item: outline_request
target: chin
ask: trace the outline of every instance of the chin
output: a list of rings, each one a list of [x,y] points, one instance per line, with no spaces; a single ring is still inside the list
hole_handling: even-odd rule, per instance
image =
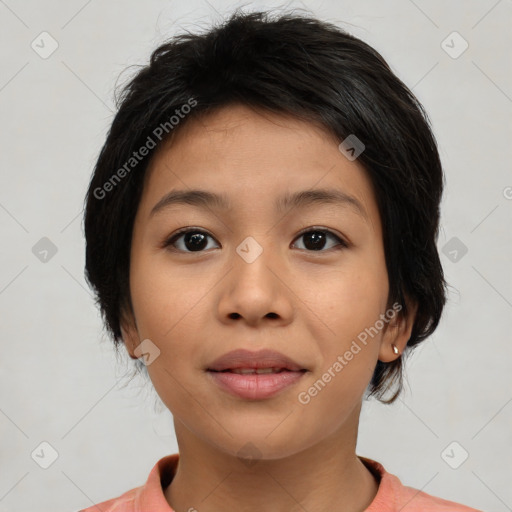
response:
[[[290,429],[283,428],[279,433],[274,424],[273,429],[251,428],[240,428],[236,430],[236,436],[231,437],[227,434],[220,439],[210,440],[211,443],[218,449],[231,456],[239,458],[243,461],[247,461],[247,466],[251,467],[254,462],[258,460],[275,460],[284,459],[292,456],[302,451],[315,444],[319,440],[318,435],[313,435],[308,438],[304,437],[304,430],[300,431],[296,428]]]

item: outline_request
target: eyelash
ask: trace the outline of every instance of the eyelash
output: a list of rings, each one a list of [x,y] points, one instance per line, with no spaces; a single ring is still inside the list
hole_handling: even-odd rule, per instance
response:
[[[204,234],[214,239],[214,237],[202,229],[197,228],[187,227],[179,230],[172,235],[163,242],[162,247],[165,248],[170,247],[173,252],[190,253],[203,253],[207,251],[185,251],[171,247],[178,239],[183,235],[191,232]],[[319,232],[326,233],[336,238],[339,244],[329,249],[325,250],[314,251],[305,249],[300,249],[300,250],[313,253],[319,252],[319,253],[348,248],[348,243],[332,231],[328,229],[312,226],[300,232],[295,239],[295,240],[310,232]]]

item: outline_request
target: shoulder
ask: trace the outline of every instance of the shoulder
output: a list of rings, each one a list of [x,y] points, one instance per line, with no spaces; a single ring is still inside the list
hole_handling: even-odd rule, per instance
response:
[[[179,453],[165,456],[156,462],[151,471],[144,485],[134,488],[115,498],[110,499],[81,510],[78,512],[145,512],[149,511],[154,512],[173,512],[166,501],[163,490],[171,482],[174,477],[179,459]]]
[[[142,488],[138,487],[130,490],[117,497],[95,504],[90,507],[81,510],[78,512],[98,512],[99,509],[103,512],[135,512],[135,501],[136,497],[140,492]]]
[[[404,512],[416,512],[420,510],[423,512],[482,512],[482,511],[465,505],[431,495],[419,490],[401,484],[397,477],[393,477],[398,480],[397,499],[397,510]]]
[[[380,480],[378,492],[370,506],[364,512],[419,512],[482,512],[482,511],[468,506],[428,494],[420,490],[407,486],[403,485],[398,477],[386,471],[382,464],[369,458],[359,457],[371,472]]]

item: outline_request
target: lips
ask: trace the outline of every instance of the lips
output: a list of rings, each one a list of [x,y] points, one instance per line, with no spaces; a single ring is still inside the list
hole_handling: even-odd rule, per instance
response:
[[[299,364],[281,353],[268,349],[255,352],[239,349],[228,353],[217,359],[208,366],[206,373],[210,381],[223,391],[233,396],[247,400],[265,400],[275,396],[298,385],[308,371]]]
[[[224,372],[229,372],[244,375],[256,374],[260,375],[261,374],[280,373],[284,371],[292,371],[284,368],[276,367],[270,367],[268,368],[232,368],[221,371]]]
[[[285,371],[290,371],[295,372],[308,370],[290,358],[274,350],[265,349],[254,352],[242,349],[238,349],[225,354],[214,361],[208,366],[207,370],[215,372],[230,372],[240,374],[258,374],[279,373]]]

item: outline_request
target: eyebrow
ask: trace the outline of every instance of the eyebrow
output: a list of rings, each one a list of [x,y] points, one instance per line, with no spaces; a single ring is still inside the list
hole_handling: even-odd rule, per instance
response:
[[[275,206],[276,212],[280,213],[284,210],[294,208],[303,208],[315,204],[328,204],[339,205],[351,208],[356,213],[368,221],[368,214],[359,200],[353,196],[346,193],[340,190],[332,189],[311,189],[290,193],[286,193],[276,199]],[[149,215],[150,218],[156,214],[165,210],[175,205],[190,205],[205,209],[229,210],[231,207],[231,203],[227,195],[198,189],[191,190],[173,190],[162,197],[154,206]]]

